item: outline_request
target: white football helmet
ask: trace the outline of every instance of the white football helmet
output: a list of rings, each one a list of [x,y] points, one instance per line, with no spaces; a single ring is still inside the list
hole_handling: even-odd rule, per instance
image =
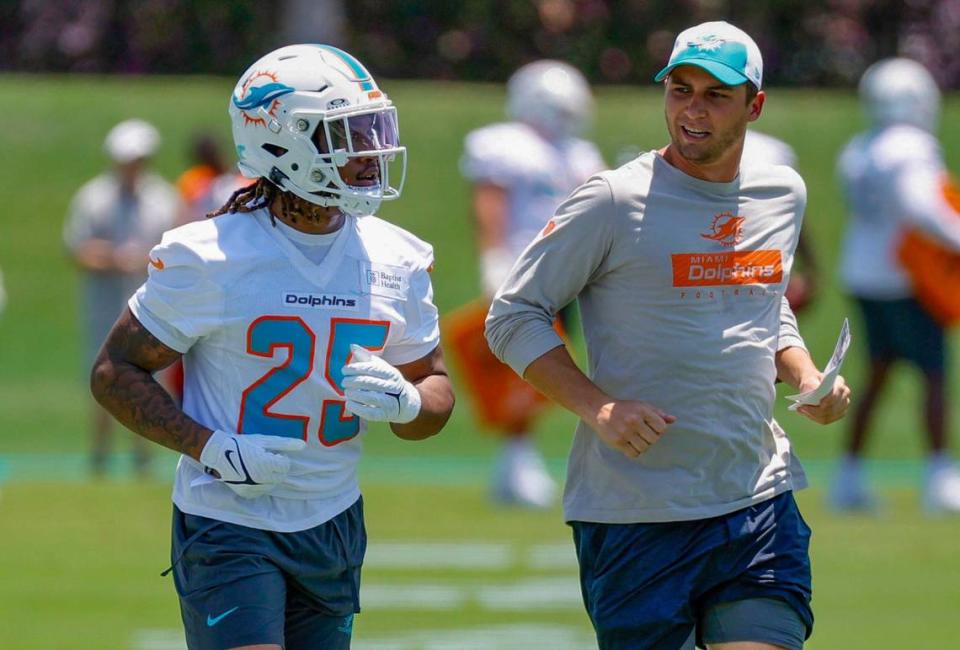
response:
[[[242,76],[234,89],[228,109],[241,173],[250,178],[266,177],[278,187],[317,205],[334,206],[354,215],[374,214],[382,201],[400,197],[406,170],[406,149],[400,145],[396,109],[362,64],[350,54],[332,46],[307,44],[287,46],[271,52],[253,64]],[[341,168],[357,159],[368,159],[368,165],[358,175],[363,182],[348,185],[341,174]]]
[[[563,62],[552,60],[541,60],[523,66],[512,75],[507,83],[507,113],[510,118],[531,125],[547,138],[558,139],[573,136],[583,131],[592,119],[593,109],[593,98],[587,81],[577,69]]]
[[[874,63],[864,72],[859,85],[860,97],[871,120],[878,126],[885,126],[896,123],[908,123],[928,131],[935,131],[939,118],[940,92],[934,79],[922,64],[906,58],[890,58]]]

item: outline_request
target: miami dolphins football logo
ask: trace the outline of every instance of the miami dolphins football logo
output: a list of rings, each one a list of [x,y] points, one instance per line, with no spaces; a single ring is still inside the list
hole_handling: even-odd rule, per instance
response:
[[[239,96],[234,96],[232,101],[235,107],[241,111],[246,126],[252,124],[266,126],[266,119],[254,111],[265,106],[269,115],[276,117],[275,112],[279,105],[279,97],[294,92],[294,88],[277,81],[276,73],[264,71],[255,72],[243,82]]]
[[[703,35],[697,39],[688,41],[687,46],[701,51],[708,52],[719,50],[727,41],[715,35]]]
[[[701,237],[707,239],[715,241],[726,247],[732,247],[739,243],[742,239],[742,229],[745,218],[741,216],[735,215],[731,212],[725,211],[714,216],[711,226],[711,231],[707,233],[701,233]]]

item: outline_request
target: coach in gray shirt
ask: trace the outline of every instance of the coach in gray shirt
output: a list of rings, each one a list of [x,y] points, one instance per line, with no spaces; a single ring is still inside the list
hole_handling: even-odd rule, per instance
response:
[[[807,197],[803,181],[790,167],[740,164],[746,125],[760,116],[764,101],[761,54],[751,37],[731,25],[717,21],[692,27],[678,36],[670,61],[656,79],[664,82],[669,145],[592,179],[576,190],[522,255],[493,301],[487,321],[487,337],[493,352],[539,390],[580,417],[570,458],[564,499],[565,517],[574,529],[585,603],[602,648],[682,648],[696,641],[709,648],[800,648],[812,629],[808,529],[796,507],[791,491],[805,486],[805,476],[785,434],[772,416],[777,378],[805,392],[818,386],[822,377],[805,348],[784,295]],[[589,377],[578,370],[550,324],[556,311],[575,297],[579,299],[589,358]],[[814,421],[827,424],[845,415],[850,391],[839,377],[827,398],[799,411]]]
[[[179,206],[179,199],[173,187],[150,169],[150,161],[160,142],[160,135],[150,123],[131,118],[114,126],[105,139],[104,150],[111,160],[112,169],[85,183],[72,199],[63,234],[68,253],[81,272],[84,369],[90,368],[101,344],[129,298],[146,278],[149,252],[165,231],[173,226]],[[107,470],[111,441],[112,417],[93,403],[92,427],[91,468],[95,476],[103,475]],[[135,468],[141,474],[147,473],[149,456],[148,444],[137,435],[132,438]]]

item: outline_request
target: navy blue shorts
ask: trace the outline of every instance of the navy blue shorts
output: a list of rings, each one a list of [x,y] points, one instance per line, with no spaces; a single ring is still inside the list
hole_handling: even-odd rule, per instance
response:
[[[809,603],[811,596],[811,573],[808,549],[810,532],[797,507],[791,491],[764,502],[723,516],[700,520],[679,522],[616,524],[571,521],[580,569],[582,594],[601,649],[662,650],[681,648],[696,626],[702,627],[704,614],[717,604],[757,598],[778,598],[793,607],[805,625],[807,638],[812,630],[813,616]]]
[[[329,521],[314,528],[292,533],[281,533],[256,529],[183,513],[174,505],[172,554],[174,579],[179,598],[188,647],[192,650],[214,650],[256,644],[277,644],[288,650],[320,648],[337,650],[350,648],[353,617],[359,610],[358,596],[361,566],[366,546],[362,499],[358,499],[352,506]]]
[[[945,334],[943,327],[913,298],[894,300],[876,300],[856,298],[863,316],[870,359],[876,361],[889,361],[903,359],[915,364],[924,374],[943,374],[946,365]]]

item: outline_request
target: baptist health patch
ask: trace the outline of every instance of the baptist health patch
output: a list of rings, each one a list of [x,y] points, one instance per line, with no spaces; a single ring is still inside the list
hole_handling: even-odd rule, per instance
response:
[[[409,286],[409,271],[404,268],[370,262],[360,262],[360,280],[362,291],[372,294],[392,298],[405,299],[407,295]]]

